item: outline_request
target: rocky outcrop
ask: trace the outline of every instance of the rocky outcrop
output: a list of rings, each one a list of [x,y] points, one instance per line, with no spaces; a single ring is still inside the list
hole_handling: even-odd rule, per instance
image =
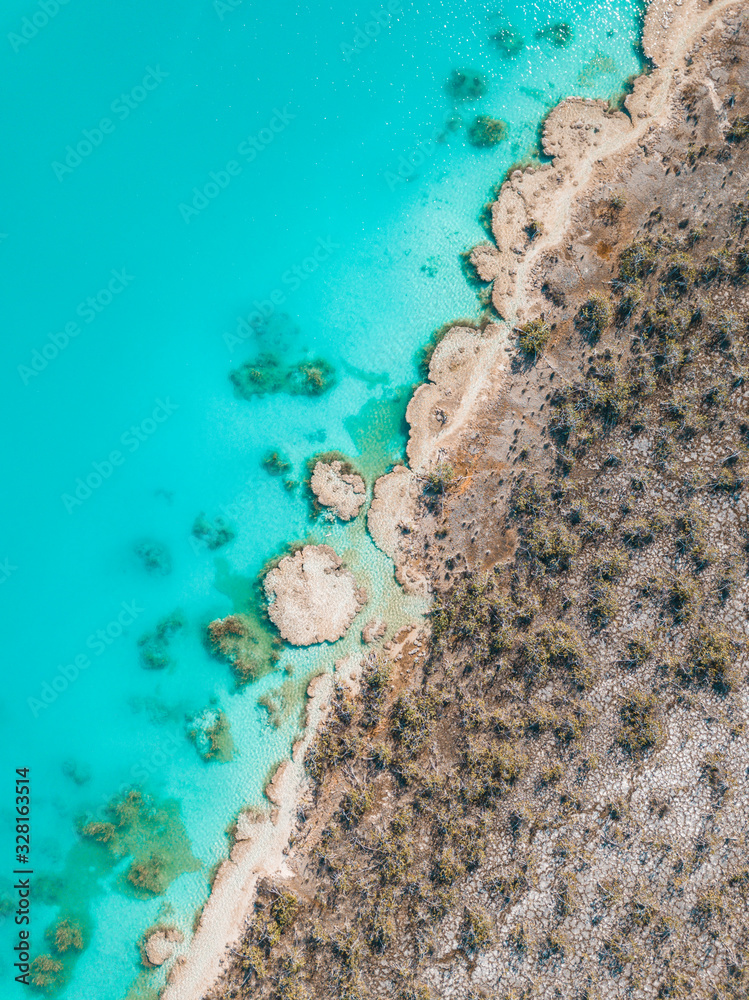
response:
[[[268,614],[284,639],[294,645],[303,646],[324,642],[334,642],[343,636],[367,600],[366,593],[358,586],[354,577],[331,547],[323,545],[308,546],[285,558],[265,578],[264,587],[270,602]]]
[[[362,641],[366,644],[370,644],[384,636],[387,626],[385,621],[381,619],[373,619],[365,625],[362,631]]]
[[[310,482],[310,488],[321,505],[331,509],[334,514],[343,521],[349,521],[358,515],[366,499],[366,484],[360,475],[347,472],[341,461],[333,459],[330,463],[318,461],[315,465]]]
[[[181,944],[184,940],[182,933],[174,927],[157,927],[147,933],[141,945],[143,964],[148,967],[158,967],[164,964],[173,957],[177,945]]]

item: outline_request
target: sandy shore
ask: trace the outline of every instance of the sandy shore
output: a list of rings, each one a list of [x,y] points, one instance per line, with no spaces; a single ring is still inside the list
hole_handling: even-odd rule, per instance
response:
[[[515,172],[505,183],[491,213],[494,243],[481,244],[471,258],[484,281],[493,281],[493,306],[508,323],[489,326],[482,332],[455,327],[436,350],[430,366],[429,381],[415,391],[406,415],[411,427],[408,454],[411,469],[400,468],[377,482],[368,526],[375,542],[395,560],[399,581],[417,591],[424,579],[418,568],[418,553],[410,551],[410,526],[417,517],[418,476],[434,466],[469,427],[473,412],[490,385],[494,392],[507,373],[506,347],[511,325],[525,318],[534,295],[534,269],[543,256],[564,239],[582,195],[591,185],[614,180],[606,163],[635,147],[672,113],[671,95],[680,78],[684,57],[710,23],[718,21],[723,11],[740,5],[739,0],[682,0],[652,0],[644,23],[643,50],[656,66],[650,75],[639,77],[626,102],[627,113],[611,112],[603,102],[573,98],[563,102],[547,117],[542,144],[554,162],[542,168]],[[248,826],[220,870],[190,946],[174,965],[161,1000],[199,1000],[218,978],[226,948],[239,938],[251,913],[257,881],[266,876],[289,876],[289,842],[296,820],[297,804],[305,783],[303,757],[326,713],[333,681],[325,674],[311,683],[305,734],[295,746],[292,759],[282,764],[267,792],[277,807],[269,817]],[[543,234],[529,243],[524,229],[532,221],[539,224]],[[341,666],[342,676],[355,676],[359,661],[350,660]]]
[[[163,1000],[199,1000],[214,983],[220,974],[226,949],[240,937],[251,908],[258,882],[265,877],[283,878],[291,873],[286,865],[289,843],[296,820],[297,805],[305,778],[304,756],[328,710],[333,686],[333,675],[323,673],[309,684],[306,724],[303,736],[294,746],[292,758],[281,764],[266,789],[266,794],[275,807],[266,818],[243,817],[239,824],[238,835],[229,858],[221,865],[214,882],[210,897],[203,910],[198,927],[186,953],[178,958],[161,995]],[[351,682],[359,667],[358,659],[353,657],[339,663],[336,679]]]

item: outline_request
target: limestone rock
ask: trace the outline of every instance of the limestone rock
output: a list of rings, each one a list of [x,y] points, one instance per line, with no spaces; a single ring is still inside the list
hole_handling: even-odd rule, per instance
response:
[[[367,597],[364,591],[358,587],[353,574],[343,566],[341,559],[331,547],[324,545],[308,546],[287,557],[265,576],[264,587],[270,602],[268,614],[284,639],[294,645],[303,646],[324,642],[334,642],[345,634],[356,615],[366,603]]]
[[[158,927],[148,934],[142,945],[143,964],[152,967],[158,967],[164,964],[173,956],[176,946],[185,940],[180,931],[173,927]]]
[[[369,644],[380,638],[385,634],[386,628],[386,624],[384,620],[380,619],[373,619],[366,624],[362,631],[362,639],[364,643]]]
[[[329,463],[319,461],[315,464],[310,483],[311,489],[320,504],[331,509],[343,522],[350,520],[358,515],[366,498],[366,488],[364,480],[359,475],[346,473],[341,461],[335,460]]]

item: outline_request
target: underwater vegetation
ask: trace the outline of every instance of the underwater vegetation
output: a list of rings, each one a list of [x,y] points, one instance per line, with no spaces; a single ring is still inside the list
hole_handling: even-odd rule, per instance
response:
[[[502,142],[507,137],[507,124],[500,119],[495,119],[486,115],[478,115],[469,127],[468,132],[468,137],[471,144],[480,148],[489,148]]]
[[[49,954],[38,955],[31,963],[30,974],[30,981],[36,987],[45,990],[55,989],[63,985],[63,964]]]
[[[336,373],[334,368],[325,358],[315,358],[290,365],[285,364],[278,356],[265,352],[231,372],[229,376],[237,395],[246,399],[271,393],[285,393],[296,396],[314,396],[321,395],[328,391],[336,382]]]
[[[572,40],[573,36],[573,32],[571,26],[565,22],[556,22],[540,29],[535,32],[536,39],[547,41],[558,48],[564,48],[568,46]]]
[[[192,853],[186,831],[182,822],[177,801],[169,800],[158,806],[136,789],[131,789],[122,796],[114,799],[105,807],[103,820],[93,820],[79,827],[80,836],[99,844],[108,852],[112,867],[128,855],[132,860],[125,876],[131,890],[142,899],[162,894],[173,880],[185,872],[196,870],[201,866]]]
[[[258,623],[256,625],[247,614],[235,614],[210,622],[207,631],[212,651],[217,652],[227,659],[230,663],[237,685],[241,687],[269,673],[278,661],[280,641]]]
[[[209,519],[202,511],[196,518],[192,528],[192,535],[203,543],[211,550],[216,550],[232,541],[236,535],[234,529],[220,516]]]
[[[171,555],[164,544],[151,540],[142,540],[134,544],[133,551],[142,561],[145,568],[148,572],[163,575],[168,575],[172,569]]]
[[[61,766],[62,773],[73,781],[76,785],[81,786],[85,784],[90,780],[91,774],[90,768],[86,764],[70,759],[66,759]]]
[[[448,95],[455,100],[462,101],[474,101],[483,97],[487,89],[486,79],[480,71],[470,68],[460,68],[452,71],[445,85]]]
[[[229,719],[222,710],[209,708],[190,720],[191,724],[188,734],[203,760],[224,763],[229,761],[233,758],[235,750]]]
[[[262,466],[270,475],[281,476],[290,471],[292,467],[292,465],[285,453],[279,450],[266,452],[261,462]]]
[[[145,669],[154,670],[164,669],[172,663],[168,650],[172,638],[185,626],[185,621],[180,611],[175,611],[159,621],[153,632],[143,635],[138,641],[141,664]]]
[[[511,27],[506,27],[498,30],[491,36],[491,40],[498,48],[504,57],[509,58],[515,57],[522,51],[525,46],[525,41],[523,36]]]
[[[57,953],[63,954],[69,951],[81,951],[84,947],[84,941],[81,926],[65,918],[47,929],[46,936]]]
[[[583,86],[590,85],[601,76],[615,74],[619,71],[613,57],[598,51],[584,65],[578,75],[578,83]]]

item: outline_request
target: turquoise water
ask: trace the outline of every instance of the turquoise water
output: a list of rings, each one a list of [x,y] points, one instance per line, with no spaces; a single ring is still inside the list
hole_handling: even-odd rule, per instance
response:
[[[0,375],[5,427],[0,587],[7,665],[0,713],[7,789],[15,767],[29,766],[33,782],[32,861],[38,884],[33,903],[32,955],[49,950],[43,932],[62,915],[82,922],[88,946],[76,962],[66,960],[65,999],[145,996],[160,974],[140,974],[137,938],[157,919],[168,918],[188,932],[227,844],[225,832],[243,804],[261,803],[264,781],[294,740],[308,675],[340,654],[338,646],[283,654],[274,672],[237,693],[228,666],[209,655],[202,638],[207,621],[246,607],[262,564],[294,540],[327,541],[345,555],[374,600],[386,604],[392,629],[419,609],[414,602],[398,604],[391,563],[370,544],[360,524],[345,527],[312,520],[304,490],[288,490],[260,466],[267,450],[282,448],[302,480],[305,460],[319,450],[339,449],[354,457],[371,478],[403,454],[402,412],[417,374],[415,355],[432,331],[451,318],[478,316],[481,306],[462,274],[459,255],[483,238],[479,211],[506,167],[534,151],[540,120],[566,94],[614,97],[639,66],[636,50],[641,9],[634,0],[491,4],[391,3],[306,5],[134,0],[124,8],[73,0],[61,6],[8,0],[3,12],[0,256],[4,312]],[[137,899],[122,878],[130,860],[115,864],[75,832],[81,816],[103,818],[107,802],[133,785],[181,819],[193,854],[163,898]],[[266,350],[292,363],[322,356],[337,370],[336,386],[324,396],[234,397],[228,372]],[[189,719],[211,707],[226,711],[237,750],[231,763],[205,763],[188,738]],[[178,608],[187,624],[170,646],[171,665],[160,671],[142,669],[137,641]],[[487,92],[475,103],[455,102],[444,85],[455,67],[475,67],[487,76]],[[190,537],[198,513],[226,517],[237,536],[215,553]],[[479,149],[467,142],[467,125],[481,112],[507,121],[508,139],[496,148]],[[0,921],[2,996],[24,996],[13,980],[13,916]],[[572,25],[572,41],[563,49],[534,33],[559,20]],[[525,46],[510,56],[489,39],[510,27],[524,37]],[[164,553],[160,569],[148,571],[134,549],[145,542]],[[5,837],[0,894],[9,892],[14,861],[11,838]],[[270,692],[284,708],[272,719],[259,700]],[[13,815],[9,791],[0,804],[9,831]],[[179,854],[172,825],[163,850]]]

